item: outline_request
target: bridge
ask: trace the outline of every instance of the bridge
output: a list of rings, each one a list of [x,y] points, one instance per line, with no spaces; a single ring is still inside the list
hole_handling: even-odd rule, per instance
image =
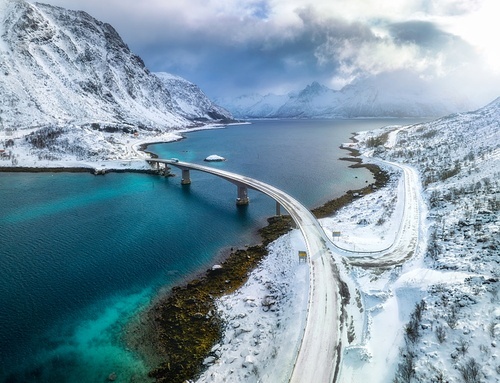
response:
[[[237,204],[248,204],[248,188],[264,193],[276,201],[278,214],[280,205],[288,212],[303,235],[308,256],[310,283],[307,318],[302,340],[289,381],[294,383],[307,382],[334,382],[338,373],[341,357],[341,333],[339,328],[341,308],[340,303],[340,282],[337,268],[332,252],[329,247],[330,241],[319,222],[309,210],[295,199],[284,192],[270,185],[255,179],[226,171],[205,166],[175,160],[161,159],[148,159],[149,163],[158,167],[163,163],[165,167],[174,166],[182,170],[182,184],[191,184],[190,171],[195,170],[213,174],[237,185]]]

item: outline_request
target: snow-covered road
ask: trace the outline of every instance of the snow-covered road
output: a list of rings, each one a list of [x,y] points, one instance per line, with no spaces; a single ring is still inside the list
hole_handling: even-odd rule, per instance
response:
[[[425,205],[421,197],[419,177],[417,171],[411,167],[404,165],[383,161],[379,161],[396,168],[401,169],[403,181],[402,185],[403,207],[403,214],[399,229],[394,241],[390,246],[383,249],[378,249],[374,248],[369,251],[354,251],[342,248],[334,244],[337,253],[348,258],[351,265],[363,267],[381,267],[399,264],[410,258],[415,254],[418,244],[421,228],[421,216]]]
[[[394,240],[389,246],[385,245],[378,248],[376,244],[364,243],[359,243],[359,237],[357,247],[366,250],[353,250],[333,242],[334,252],[340,255],[346,257],[351,265],[363,267],[379,267],[390,266],[400,264],[412,257],[415,253],[419,244],[419,239],[422,228],[422,215],[425,211],[425,204],[422,199],[421,194],[419,177],[416,170],[408,166],[385,161],[376,161],[400,170],[403,178],[399,186],[400,190],[399,195],[402,200],[401,205],[402,214]]]
[[[306,207],[296,200],[277,188],[254,179],[225,171],[200,165],[168,160],[155,159],[150,161],[159,162],[184,169],[197,170],[216,175],[236,184],[260,191],[274,199],[288,211],[303,235],[308,256],[309,266],[309,295],[306,321],[300,346],[295,360],[286,362],[290,364],[288,381],[294,383],[307,381],[330,382],[337,381],[341,365],[342,351],[342,334],[340,329],[341,299],[341,284],[338,263],[342,256],[347,257],[352,265],[367,267],[387,266],[401,263],[415,254],[418,245],[421,226],[421,215],[424,204],[421,198],[419,178],[417,173],[412,167],[393,163],[384,163],[402,170],[401,195],[403,199],[403,212],[398,232],[392,245],[380,250],[374,249],[369,253],[353,252],[337,247],[332,243],[319,222]]]
[[[340,362],[340,332],[339,327],[340,305],[340,282],[336,264],[330,248],[330,241],[319,222],[309,210],[299,202],[284,192],[272,186],[254,179],[225,171],[200,165],[161,159],[155,159],[150,161],[163,163],[185,169],[197,170],[213,174],[235,183],[241,183],[253,189],[258,190],[271,197],[287,210],[304,236],[310,269],[310,284],[307,319],[305,328],[298,354],[291,372],[290,382],[333,382]]]

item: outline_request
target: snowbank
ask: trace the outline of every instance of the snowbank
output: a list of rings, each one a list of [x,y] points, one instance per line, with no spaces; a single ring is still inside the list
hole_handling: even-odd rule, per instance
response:
[[[223,382],[227,381],[242,382],[284,382],[288,379],[300,342],[305,322],[309,282],[308,266],[304,263],[299,263],[298,250],[305,247],[299,230],[294,230],[268,245],[269,254],[257,269],[252,272],[246,284],[233,294],[221,298],[217,303],[220,314],[227,324],[222,341],[212,349],[212,354],[204,361],[208,368],[198,380],[198,382]]]

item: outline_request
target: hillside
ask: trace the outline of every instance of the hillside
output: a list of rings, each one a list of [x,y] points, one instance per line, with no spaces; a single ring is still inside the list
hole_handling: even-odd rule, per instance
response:
[[[413,254],[407,254],[404,264],[388,265],[383,263],[377,267],[345,266],[356,285],[354,304],[349,310],[350,334],[344,345],[340,382],[407,383],[450,382],[479,383],[498,382],[499,367],[497,352],[500,335],[499,288],[499,238],[500,99],[475,112],[451,115],[428,123],[411,126],[390,126],[356,135],[360,143],[347,145],[360,149],[364,162],[374,162],[391,173],[391,179],[387,185],[355,200],[330,217],[320,220],[325,232],[339,231],[343,235],[334,240],[337,245],[350,251],[352,261],[363,252],[386,248],[401,235],[399,226],[409,209],[401,163],[417,171],[420,177],[410,182],[411,187],[423,194],[428,206],[418,197],[418,231]],[[241,289],[218,300],[218,305],[226,324],[223,338],[204,361],[208,368],[196,382],[249,381],[285,381],[290,367],[295,361],[298,334],[302,333],[308,296],[306,271],[296,258],[297,251],[304,247],[300,232],[295,230],[269,245],[270,254],[259,267],[250,274],[249,280]],[[273,304],[271,311],[267,305],[271,295]]]
[[[113,133],[116,141],[123,134],[137,134],[148,135],[232,119],[230,113],[212,103],[198,87],[180,78],[173,82],[150,72],[139,57],[132,53],[111,25],[98,21],[86,13],[37,3],[31,4],[23,0],[0,0],[0,142],[20,139],[31,132],[38,137],[25,139],[32,143],[34,152],[49,148],[56,141],[60,141],[75,153],[88,152],[84,155],[92,157],[92,151],[107,150],[100,145],[92,148],[87,147],[87,140],[92,145],[103,140],[99,133]],[[107,146],[113,146],[113,140],[107,137]],[[80,148],[71,148],[73,140]],[[45,158],[51,157],[42,153]]]
[[[154,73],[170,92],[175,110],[184,117],[190,120],[203,122],[212,121],[225,121],[231,119],[231,115],[228,111],[212,102],[198,86],[183,78],[178,76],[163,72]]]
[[[400,331],[403,339],[393,381],[397,383],[410,382],[497,382],[500,371],[496,350],[500,336],[499,292],[500,288],[500,183],[500,98],[485,107],[470,113],[455,114],[427,123],[399,129],[390,133],[386,131],[370,132],[360,136],[364,153],[395,162],[409,164],[420,172],[424,195],[428,203],[426,250],[422,258],[418,258],[403,267],[399,274],[393,271],[386,272],[391,279],[384,288],[387,296],[395,296],[395,301],[404,301],[396,292],[398,288],[419,297],[412,311],[407,313],[409,321]],[[383,308],[389,302],[382,302]]]

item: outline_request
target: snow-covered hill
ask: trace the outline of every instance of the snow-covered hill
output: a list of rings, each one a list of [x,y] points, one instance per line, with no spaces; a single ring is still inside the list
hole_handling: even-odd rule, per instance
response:
[[[164,72],[154,73],[171,93],[173,103],[176,111],[184,117],[190,120],[197,121],[203,121],[226,120],[231,119],[231,115],[228,111],[212,102],[198,86],[181,77]]]
[[[52,162],[42,166],[71,166],[69,162],[117,160],[138,157],[131,141],[158,141],[174,139],[170,131],[229,121],[233,118],[229,112],[211,102],[197,86],[184,79],[163,73],[154,74],[147,69],[140,57],[132,53],[111,25],[98,21],[86,13],[37,3],[31,4],[23,0],[0,0],[0,134],[1,166],[41,166],[40,160]],[[65,163],[54,163],[61,160]]]
[[[31,4],[23,0],[0,0],[0,94],[2,127],[22,129],[51,124],[71,124],[82,127],[94,123],[105,125],[118,125],[123,124],[139,128],[158,129],[192,126],[192,120],[203,119],[213,120],[231,118],[230,114],[210,103],[199,89],[193,85],[187,90],[175,86],[171,87],[148,70],[141,59],[132,53],[111,25],[99,21],[84,12],[66,10],[62,8],[37,3]],[[188,110],[189,101],[196,103],[196,108]]]
[[[241,96],[234,99],[220,99],[218,102],[229,110],[238,118],[344,118],[367,117],[437,117],[470,109],[474,106],[460,91],[449,86],[444,87],[434,83],[416,77],[412,78],[400,73],[390,73],[364,79],[346,86],[339,91],[332,90],[315,81],[299,92],[294,92],[284,95],[277,95],[269,94],[265,96],[255,95]]]
[[[400,276],[393,271],[388,271],[384,293],[397,298],[383,303],[383,307],[405,307],[409,322],[399,329],[392,329],[401,333],[399,360],[396,366],[389,366],[395,370],[393,382],[498,382],[500,374],[497,349],[500,338],[500,266],[500,98],[480,109],[469,113],[455,114],[427,123],[391,131],[370,132],[360,137],[365,153],[396,162],[405,162],[419,171],[428,205],[428,230],[427,247],[424,257],[415,259],[400,270]],[[397,288],[409,297],[412,290],[418,292],[413,311],[409,310],[404,297],[398,297]],[[382,329],[373,328],[374,333]]]
[[[475,112],[452,115],[432,122],[407,127],[393,126],[358,134],[359,143],[347,146],[360,148],[365,161],[374,161],[391,172],[391,180],[387,186],[357,199],[331,217],[320,221],[326,232],[339,231],[343,234],[334,242],[358,252],[385,248],[399,235],[401,222],[411,209],[399,166],[385,164],[372,157],[380,157],[394,163],[405,163],[418,171],[422,185],[415,179],[408,185],[423,193],[429,206],[418,220],[419,231],[413,253],[403,265],[362,268],[349,265],[348,270],[357,287],[351,298],[357,305],[347,313],[351,321],[348,338],[343,347],[343,359],[338,382],[409,383],[446,382],[491,383],[499,381],[498,343],[500,339],[500,252],[500,183],[500,99]],[[302,332],[307,304],[307,279],[296,254],[303,245],[300,232],[295,230],[269,245],[270,255],[250,274],[248,282],[239,290],[218,300],[221,316],[226,322],[224,336],[204,362],[208,368],[196,382],[252,381],[287,381],[287,363],[293,366],[298,334]],[[268,307],[270,296],[273,302],[272,309]]]
[[[264,96],[253,93],[255,94],[243,95],[235,98],[227,99],[216,99],[216,102],[230,110],[233,115],[238,118],[273,118],[273,116],[277,116],[277,111],[288,99],[290,95],[282,95],[268,94]]]

